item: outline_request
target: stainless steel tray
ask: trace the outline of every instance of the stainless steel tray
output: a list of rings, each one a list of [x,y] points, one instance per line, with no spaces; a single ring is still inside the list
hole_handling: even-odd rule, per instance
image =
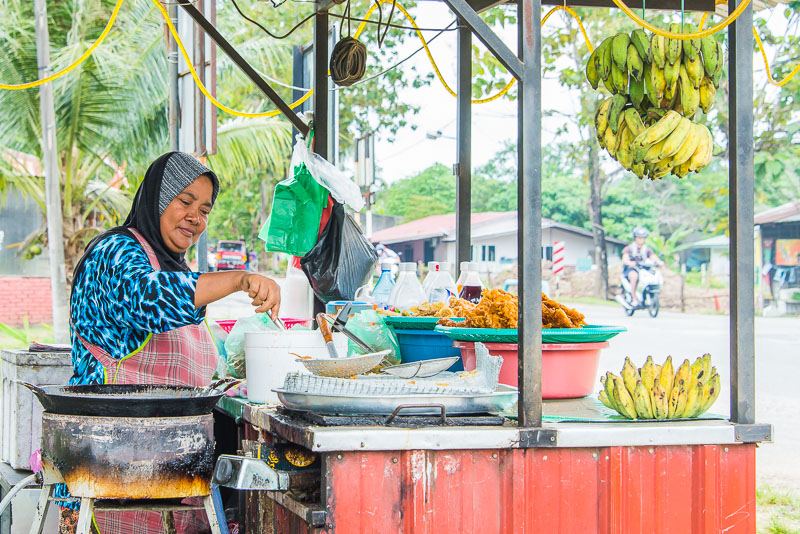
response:
[[[294,392],[281,389],[273,389],[277,394],[279,399],[286,407],[294,410],[311,412],[323,415],[391,415],[399,405],[444,405],[448,415],[465,414],[498,413],[511,409],[517,401],[518,390],[514,387],[500,384],[494,393],[471,395],[451,395],[429,394],[366,396],[326,395]],[[433,406],[420,406],[403,410],[402,415],[435,415],[441,412],[440,408]]]

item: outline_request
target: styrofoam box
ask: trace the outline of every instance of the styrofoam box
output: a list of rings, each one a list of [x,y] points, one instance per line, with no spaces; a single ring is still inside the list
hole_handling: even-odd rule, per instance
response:
[[[35,385],[66,384],[73,374],[71,356],[69,352],[35,353],[24,350],[2,350],[0,370],[2,377],[2,395],[0,405],[0,412],[2,433],[0,433],[2,460],[8,463],[15,469],[30,469],[30,454],[40,447],[42,406],[29,390],[17,382],[27,382]]]

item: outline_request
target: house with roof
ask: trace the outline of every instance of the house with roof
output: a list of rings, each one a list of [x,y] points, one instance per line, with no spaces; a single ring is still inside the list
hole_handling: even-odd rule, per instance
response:
[[[754,220],[755,224],[756,280],[757,284],[756,293],[758,308],[763,309],[770,307],[779,314],[800,313],[800,199],[756,214]]]
[[[454,267],[456,254],[456,219],[454,213],[427,217],[374,232],[370,238],[374,244],[383,244],[398,253],[402,261],[427,262],[434,261],[445,262]],[[517,263],[517,211],[473,213],[471,217],[472,238],[471,242],[472,260],[479,263],[481,272],[496,273],[510,268]],[[543,218],[542,257],[546,260],[552,260],[553,247],[556,242],[563,242],[565,246],[565,266],[581,270],[589,270],[594,262],[594,246],[592,233],[582,228]],[[606,246],[610,266],[621,260],[621,250],[627,244],[619,239],[607,238]]]

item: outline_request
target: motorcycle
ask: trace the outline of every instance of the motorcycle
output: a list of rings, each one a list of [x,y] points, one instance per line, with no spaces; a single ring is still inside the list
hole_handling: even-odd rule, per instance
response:
[[[639,278],[637,286],[637,305],[633,305],[633,299],[630,281],[625,274],[621,275],[621,281],[622,293],[617,295],[616,299],[623,307],[627,316],[632,316],[635,311],[647,309],[651,317],[655,318],[658,314],[660,306],[660,291],[664,281],[660,272],[656,270],[656,264],[649,262],[637,263],[637,267],[639,274]]]

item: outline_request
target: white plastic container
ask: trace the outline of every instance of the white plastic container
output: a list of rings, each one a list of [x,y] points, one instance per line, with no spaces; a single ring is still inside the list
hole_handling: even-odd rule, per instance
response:
[[[295,361],[297,357],[289,353],[316,358],[328,358],[329,354],[322,336],[318,331],[277,331],[270,331],[245,333],[245,358],[248,400],[255,403],[279,403],[277,395],[270,390],[283,386],[286,374],[294,371],[308,373],[301,363]],[[343,356],[347,354],[347,338],[342,333],[334,333],[333,337],[338,353]]]

